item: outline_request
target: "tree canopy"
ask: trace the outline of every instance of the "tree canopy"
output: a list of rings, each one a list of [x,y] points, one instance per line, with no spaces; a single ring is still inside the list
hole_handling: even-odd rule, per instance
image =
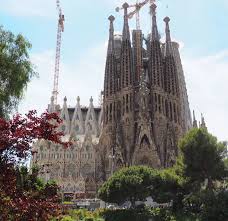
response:
[[[144,200],[150,196],[158,202],[169,202],[176,193],[181,186],[181,182],[178,176],[173,173],[168,172],[168,170],[157,170],[144,166],[134,166],[130,167],[124,168],[115,173],[99,190],[99,197],[103,200],[107,202],[120,204],[126,201],[130,201],[133,207],[136,200]]]
[[[183,161],[184,167],[184,175],[190,179],[190,182],[195,182],[199,184],[204,182],[208,182],[207,187],[212,188],[213,181],[220,180],[224,178],[227,174],[224,160],[227,152],[226,143],[222,142],[218,142],[216,137],[212,136],[206,129],[201,128],[199,129],[193,129],[181,140],[180,144],[181,156]]]
[[[32,111],[24,117],[20,115],[16,115],[12,120],[8,121],[0,118],[0,166],[1,170],[0,183],[0,220],[48,220],[50,216],[58,211],[58,204],[57,187],[55,184],[51,183],[45,185],[37,178],[38,174],[36,170],[33,170],[32,174],[29,176],[27,169],[19,167],[21,163],[31,155],[32,144],[38,139],[43,139],[63,145],[66,147],[70,144],[61,141],[62,133],[57,132],[58,125],[61,121],[56,113],[45,113],[38,117],[34,111]]]
[[[28,83],[36,73],[35,74],[34,68],[30,60],[28,52],[32,45],[20,34],[16,36],[10,31],[5,31],[1,25],[0,27],[0,117],[5,117],[17,106],[18,102],[23,96],[24,89],[26,88]]]

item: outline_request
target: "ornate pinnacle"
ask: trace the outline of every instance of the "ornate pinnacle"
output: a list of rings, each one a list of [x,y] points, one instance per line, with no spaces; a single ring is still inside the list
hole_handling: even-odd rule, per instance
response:
[[[93,103],[93,99],[91,95],[90,101],[91,105]]]
[[[112,22],[116,19],[115,18],[112,14],[111,16],[108,17],[110,18],[108,18],[110,22]]]
[[[64,100],[65,104],[67,101],[67,97],[65,95]]]
[[[170,21],[170,18],[169,17],[165,17],[164,20],[164,21],[167,25]]]
[[[77,103],[80,103],[80,97],[78,95],[77,99]]]
[[[157,6],[154,4],[152,4],[150,8],[151,8],[152,18],[152,41],[158,40],[159,42],[159,35],[157,27],[156,14],[156,10]]]
[[[129,5],[126,1],[122,6],[125,11],[129,8]]]
[[[108,16],[110,17],[108,18],[110,22],[109,37],[108,52],[108,54],[111,54],[114,48],[114,30],[113,23],[115,19],[115,17],[111,15],[112,16]]]
[[[156,11],[157,7],[156,4],[153,3],[150,7],[151,8],[151,12],[153,16],[156,16]]]
[[[166,53],[164,54],[168,55],[172,54],[172,47],[170,31],[169,25],[170,19],[169,17],[165,17],[164,20],[164,21],[166,24],[166,31],[165,29],[166,35]]]
[[[129,4],[128,3],[124,3],[122,7],[123,7],[124,11],[124,20],[123,35],[123,40],[130,40],[130,34],[128,22],[128,13],[127,9],[129,8]]]

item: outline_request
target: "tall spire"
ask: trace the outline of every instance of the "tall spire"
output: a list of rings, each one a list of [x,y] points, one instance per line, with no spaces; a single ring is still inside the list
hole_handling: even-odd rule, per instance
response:
[[[108,18],[110,22],[109,35],[108,51],[108,54],[111,54],[114,50],[114,28],[113,23],[115,19],[115,17],[111,15],[112,16],[108,16],[110,17]]]
[[[155,41],[159,41],[159,35],[157,26],[156,13],[156,8],[157,8],[156,4],[153,3],[150,7],[152,16],[152,33],[151,40],[153,41],[157,40]]]
[[[115,65],[115,60],[114,41],[114,27],[113,22],[114,24],[115,17],[111,15],[108,19],[109,19],[110,23],[109,34],[109,40],[107,53],[106,64],[105,73],[104,92],[105,98],[112,95],[115,91],[116,90],[115,79],[115,70],[116,72]]]
[[[203,128],[207,129],[207,128],[204,116],[203,115],[202,113],[201,116],[201,126],[200,124],[201,128]]]
[[[166,39],[165,54],[166,56],[171,55],[172,55],[172,44],[171,40],[170,29],[169,25],[170,19],[169,17],[165,17],[164,20],[164,21],[166,24],[166,30],[165,28],[166,35]]]
[[[130,34],[128,20],[128,11],[129,5],[128,3],[124,3],[122,7],[123,7],[124,11],[124,20],[123,35],[122,33],[123,37],[123,40],[129,40],[130,42]]]
[[[198,128],[197,121],[195,115],[195,111],[193,109],[193,126],[194,128]]]

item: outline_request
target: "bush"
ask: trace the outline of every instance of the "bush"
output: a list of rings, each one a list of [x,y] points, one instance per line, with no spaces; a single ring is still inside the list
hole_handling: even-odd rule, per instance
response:
[[[94,218],[88,217],[83,220],[85,221],[94,221]]]
[[[107,210],[105,211],[101,214],[106,221],[147,221],[151,219],[151,220],[156,221],[176,221],[175,216],[171,214],[173,213],[167,209],[162,209],[156,208],[158,209],[151,209],[153,210],[148,209],[138,210],[140,209],[118,210]]]
[[[73,219],[69,216],[65,216],[60,220],[63,221],[76,221]]]

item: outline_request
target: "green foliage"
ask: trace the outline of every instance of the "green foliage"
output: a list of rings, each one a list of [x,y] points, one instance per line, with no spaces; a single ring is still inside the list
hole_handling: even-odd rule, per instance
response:
[[[68,211],[66,216],[63,217],[60,221],[67,219],[66,220],[70,219],[68,220],[72,221],[70,220],[77,221],[104,221],[104,219],[100,216],[100,212],[102,211],[98,210],[92,212],[84,209],[81,209],[77,210],[70,210]]]
[[[228,220],[228,212],[227,208],[228,202],[228,191],[226,190],[221,190],[213,192],[208,192],[204,194],[203,201],[203,205],[201,215],[200,213],[201,219],[203,221],[215,221],[213,220],[219,221],[223,221]]]
[[[99,197],[103,200],[107,202],[120,204],[126,201],[130,201],[134,204],[135,200],[143,200],[147,197],[148,197],[150,193],[150,189],[148,188],[151,186],[152,180],[154,176],[151,174],[156,174],[156,171],[149,168],[148,167],[140,166],[141,167],[136,167],[124,168],[115,173],[100,189],[99,192]]]
[[[110,203],[115,203],[120,204],[126,201],[131,201],[133,207],[136,200],[145,200],[148,196],[152,196],[155,201],[161,203],[166,203],[171,201],[178,197],[178,193],[182,189],[182,185],[184,182],[184,180],[176,174],[174,169],[159,170],[155,170],[148,167],[141,166],[137,167],[131,167],[122,169],[114,174],[99,190],[99,197],[103,200]]]
[[[16,36],[12,33],[8,31],[5,31],[0,25],[0,86],[1,84],[0,91],[0,117],[5,117],[11,112],[12,108],[15,108],[19,100],[22,98],[24,90],[27,86],[28,83],[34,75],[35,73],[29,57],[28,51],[31,47],[31,44],[20,34]]]
[[[65,216],[59,221],[76,221],[74,219],[69,216]]]
[[[183,167],[184,172],[184,176],[190,179],[190,182],[194,184],[195,182],[195,186],[199,188],[202,187],[199,185],[208,180],[207,188],[213,188],[213,181],[217,180],[221,180],[225,177],[227,173],[225,169],[224,159],[226,155],[226,145],[217,141],[217,138],[208,133],[206,129],[193,129],[180,141],[180,148],[182,153],[182,157],[184,168]]]
[[[101,215],[106,221],[128,221],[126,220],[133,221],[148,221],[149,218],[152,218],[151,214],[149,210],[143,210],[132,209],[128,210],[108,210],[104,211]]]

